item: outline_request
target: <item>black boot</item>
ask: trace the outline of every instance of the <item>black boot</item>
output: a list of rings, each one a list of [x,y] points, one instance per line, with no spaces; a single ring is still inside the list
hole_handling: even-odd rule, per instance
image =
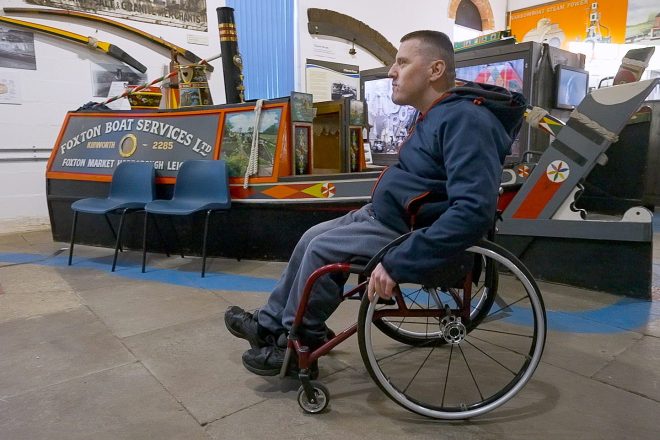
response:
[[[252,348],[243,353],[242,360],[243,364],[247,370],[255,374],[263,376],[275,376],[280,373],[285,357],[287,342],[287,337],[283,333],[278,339],[276,345],[270,345],[258,348]],[[299,370],[296,353],[294,352],[291,357],[287,375],[294,376],[298,376]],[[309,369],[310,378],[316,379],[319,373],[318,362],[314,361]],[[311,351],[321,345],[323,341],[319,341],[319,343],[309,349]]]
[[[224,319],[227,330],[233,335],[239,338],[246,339],[252,348],[258,348],[275,344],[277,340],[277,336],[272,333],[258,324],[257,315],[246,311],[237,306],[231,306],[225,311]]]

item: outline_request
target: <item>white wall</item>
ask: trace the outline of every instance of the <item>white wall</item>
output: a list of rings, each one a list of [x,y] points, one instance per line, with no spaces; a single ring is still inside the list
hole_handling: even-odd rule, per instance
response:
[[[18,155],[7,149],[25,149],[23,156],[32,157],[32,148],[52,149],[67,111],[74,110],[90,100],[102,101],[93,97],[90,67],[95,63],[119,63],[111,57],[65,40],[35,33],[36,71],[0,68],[0,75],[9,74],[19,78],[22,105],[0,104],[0,233],[8,228],[25,227],[40,223],[48,224],[45,190],[45,160],[5,161]],[[382,66],[377,59],[359,47],[355,56],[348,55],[349,43],[338,39],[311,36],[307,29],[307,8],[329,9],[352,16],[380,32],[396,47],[404,34],[417,29],[433,29],[442,31],[453,37],[454,22],[447,18],[448,0],[415,0],[414,5],[396,0],[296,0],[297,23],[299,40],[295,57],[296,75],[296,90],[304,92],[304,65],[307,58],[359,65],[361,70]],[[166,50],[118,30],[104,26],[99,30],[90,22],[62,17],[33,15],[11,15],[11,17],[57,27],[112,43],[124,50],[146,66],[149,80],[160,77],[169,61],[169,55]],[[208,33],[114,18],[188,49],[203,58],[219,54],[216,7],[225,6],[225,0],[207,0]],[[219,59],[212,63],[216,69],[208,76],[214,102],[220,104],[225,102],[221,63]],[[507,0],[490,0],[495,18],[496,30],[504,29]],[[208,45],[191,44],[187,42],[188,36],[207,37]],[[0,6],[30,6],[19,0],[0,0]]]
[[[498,31],[506,29],[506,12],[509,10],[508,7],[509,0],[490,0],[491,7],[494,17],[495,26],[493,30],[486,33]]]
[[[508,0],[508,5],[507,10],[512,11],[526,8],[552,2],[554,0],[546,0],[542,1],[536,0]]]

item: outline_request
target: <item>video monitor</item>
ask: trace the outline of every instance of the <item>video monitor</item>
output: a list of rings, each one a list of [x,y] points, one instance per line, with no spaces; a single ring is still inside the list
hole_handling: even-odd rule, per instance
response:
[[[572,110],[585,98],[588,88],[588,72],[582,69],[561,65],[556,66],[555,92],[554,96],[555,98],[554,107],[561,109]]]
[[[514,92],[523,93],[524,87],[524,58],[499,61],[456,68],[456,75],[457,79],[500,86]]]
[[[499,86],[514,92],[525,93],[524,73],[525,61],[523,58],[514,58],[507,60],[487,62],[470,66],[456,67],[456,78],[460,80],[476,82]],[[505,165],[518,162],[524,148],[521,144],[520,133],[511,145],[511,153],[505,158]]]
[[[406,138],[409,130],[416,120],[417,112],[415,108],[405,105],[398,105],[392,102],[392,80],[386,76],[385,70],[378,75],[362,77],[363,98],[367,105],[369,132],[368,139],[372,153],[397,154],[402,143]]]

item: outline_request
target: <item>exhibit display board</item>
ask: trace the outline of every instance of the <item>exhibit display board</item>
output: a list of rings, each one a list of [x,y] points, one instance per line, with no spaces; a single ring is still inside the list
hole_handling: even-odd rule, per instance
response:
[[[101,115],[69,114],[63,133],[48,168],[50,173],[79,173],[89,175],[110,175],[119,164],[126,161],[152,162],[160,177],[174,177],[183,161],[195,159],[212,159],[216,143],[219,114],[171,116],[163,117],[156,115],[145,117],[137,117],[123,114]]]
[[[308,59],[306,65],[306,91],[313,95],[314,102],[328,101],[345,98],[360,99],[360,94],[359,87],[360,83],[359,66],[335,63],[318,60],[312,60]]]
[[[187,160],[204,160],[225,159],[232,170],[230,177],[243,177],[252,146],[252,137],[256,120],[253,105],[189,111],[150,112],[128,112],[124,111],[100,112],[70,112],[66,117],[48,163],[46,178],[51,179],[109,181],[114,170],[121,162],[134,161],[153,163],[159,183],[173,183],[180,165]],[[259,117],[258,124],[259,167],[255,178],[271,178],[278,164],[276,150],[287,130],[283,115],[288,115],[288,101],[266,104]]]

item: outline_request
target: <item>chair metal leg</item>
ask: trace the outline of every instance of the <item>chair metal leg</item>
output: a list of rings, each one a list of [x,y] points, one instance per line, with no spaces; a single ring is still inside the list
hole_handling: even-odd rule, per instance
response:
[[[119,227],[118,228],[115,247],[113,259],[112,267],[111,271],[114,272],[115,271],[118,252],[120,247],[121,242],[121,238],[123,226],[124,219],[128,209],[124,209],[121,214],[120,219]]]
[[[146,258],[147,244],[147,235],[148,223],[149,215],[147,211],[145,211],[144,227],[143,236],[143,241],[142,268],[142,273],[145,273]]]
[[[72,257],[73,253],[75,236],[76,230],[77,219],[78,215],[78,211],[74,211],[74,212],[71,235],[70,244],[68,263],[69,267],[72,263]]]
[[[113,238],[117,239],[117,234],[113,226],[107,213],[104,214],[104,215],[106,222],[108,225],[113,235]],[[120,249],[123,253],[123,250],[120,245]]]
[[[202,268],[201,277],[204,278],[205,276],[206,257],[207,251],[207,243],[208,227],[211,213],[214,211],[208,210],[206,214],[203,237],[202,252],[203,261],[202,259]]]

